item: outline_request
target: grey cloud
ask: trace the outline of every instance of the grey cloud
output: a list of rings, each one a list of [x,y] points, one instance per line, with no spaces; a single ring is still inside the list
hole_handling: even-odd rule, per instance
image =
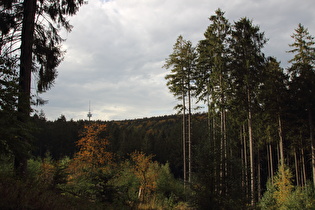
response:
[[[43,95],[44,99],[48,99],[50,103],[38,109],[43,109],[49,119],[55,119],[63,113],[68,119],[87,119],[88,104],[90,99],[94,119],[110,120],[115,119],[127,119],[175,113],[173,109],[177,101],[168,91],[164,77],[167,72],[162,66],[166,57],[170,54],[177,37],[181,35],[190,40],[195,44],[203,38],[203,34],[209,24],[208,17],[214,14],[215,9],[220,8],[226,12],[226,16],[231,22],[245,16],[250,18],[266,32],[266,36],[270,39],[265,49],[266,54],[275,56],[285,64],[289,57],[285,52],[292,41],[290,37],[299,22],[310,28],[311,34],[315,34],[313,29],[315,18],[314,10],[315,2],[308,0],[281,0],[277,1],[231,0],[222,1],[206,0],[156,0],[144,1],[114,0],[108,1],[90,0],[88,4],[83,6],[78,14],[70,19],[74,27],[72,33],[66,35],[67,40],[64,45],[67,51],[64,62],[58,67],[59,74],[54,88]]]

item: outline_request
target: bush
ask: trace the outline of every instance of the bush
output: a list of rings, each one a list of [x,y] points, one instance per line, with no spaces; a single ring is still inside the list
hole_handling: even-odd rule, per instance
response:
[[[285,204],[284,204],[286,209],[309,209],[315,209],[315,197],[314,188],[312,187],[312,183],[308,186],[303,188],[301,187],[297,187],[293,193],[292,191],[292,193]]]
[[[28,168],[29,176],[23,179],[15,177],[13,171],[12,163],[10,162],[2,163],[1,172],[0,175],[0,209],[68,209],[66,210],[75,209],[100,209],[99,205],[77,197],[62,194],[59,190],[53,189],[51,183],[47,183],[41,178],[42,168],[42,164],[40,160],[28,160],[29,166]],[[55,174],[55,171],[52,171],[52,174]]]
[[[289,168],[285,166],[279,166],[279,170],[274,178],[273,182],[274,184],[271,183],[271,180],[268,180],[267,185],[267,189],[259,203],[259,207],[262,209],[315,209],[315,196],[314,189],[311,184],[305,187],[294,187],[291,181],[292,175]]]
[[[262,198],[259,202],[258,206],[262,209],[271,209],[269,210],[277,209],[276,202],[275,198],[274,197],[275,188],[272,183],[271,180],[268,180],[267,183],[267,189]]]

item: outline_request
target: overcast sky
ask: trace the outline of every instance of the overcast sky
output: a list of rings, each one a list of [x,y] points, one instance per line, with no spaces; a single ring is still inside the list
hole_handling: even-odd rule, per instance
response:
[[[87,5],[82,6],[78,14],[70,19],[74,27],[71,33],[64,36],[67,40],[62,46],[67,52],[63,61],[58,68],[58,77],[53,88],[41,96],[45,99],[49,100],[48,104],[34,109],[43,110],[48,120],[55,120],[62,114],[69,120],[87,119],[90,100],[91,104],[92,120],[118,120],[139,118],[172,114],[177,113],[173,109],[177,102],[169,92],[164,78],[168,71],[162,68],[165,60],[172,52],[173,45],[180,34],[195,45],[203,38],[203,34],[210,23],[208,19],[220,7],[225,13],[225,17],[232,23],[243,17],[247,17],[264,32],[269,41],[264,50],[267,56],[274,56],[281,62],[283,67],[287,67],[287,61],[292,57],[286,51],[290,49],[288,45],[294,41],[290,36],[301,22],[310,32],[315,37],[315,0],[309,0],[112,0],[108,1],[100,0],[89,0]]]

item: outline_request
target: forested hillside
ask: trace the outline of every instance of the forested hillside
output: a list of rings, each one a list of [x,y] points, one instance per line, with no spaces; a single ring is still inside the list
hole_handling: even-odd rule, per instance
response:
[[[153,159],[161,163],[169,163],[174,174],[178,177],[182,177],[182,170],[183,166],[181,128],[182,130],[181,120],[181,116],[175,115],[166,116],[120,121],[97,121],[97,123],[106,125],[106,135],[109,142],[108,151],[112,152],[122,157],[126,157],[134,151],[141,151],[149,155],[154,155]],[[76,143],[80,138],[80,133],[85,125],[93,122],[85,121],[67,121],[63,115],[55,121],[47,121],[44,116],[34,115],[34,121],[37,128],[34,137],[34,145],[33,156],[44,158],[48,152],[54,160],[58,160],[64,158],[65,156],[72,157],[77,150]],[[195,114],[193,118],[194,130],[194,145],[206,139],[207,121],[206,114]]]
[[[194,195],[193,199],[201,208],[206,206],[245,208],[246,203],[250,202],[250,186],[249,163],[248,159],[249,151],[245,126],[238,127],[236,119],[226,118],[232,122],[228,127],[232,130],[233,126],[236,131],[228,134],[229,143],[225,146],[228,148],[227,154],[222,153],[223,147],[221,143],[220,132],[220,116],[211,120],[216,129],[211,128],[215,142],[209,141],[208,113],[192,114],[191,124],[192,152],[192,176],[190,189]],[[182,115],[173,115],[132,120],[96,122],[106,127],[105,137],[109,141],[105,151],[113,153],[117,162],[127,158],[135,151],[141,151],[156,161],[162,164],[168,164],[176,179],[183,180]],[[296,195],[292,194],[288,202],[307,202],[307,196],[311,196],[312,190],[305,192],[301,191],[307,184],[307,180],[311,182],[312,172],[310,161],[306,162],[310,150],[307,144],[299,146],[299,154],[289,139],[293,132],[287,127],[283,127],[283,137],[289,140],[284,142],[285,160],[285,175],[281,175],[279,168],[281,161],[279,142],[272,142],[270,137],[279,138],[277,131],[272,135],[267,135],[269,125],[257,121],[253,124],[259,126],[260,131],[254,134],[261,139],[261,144],[254,149],[257,154],[257,171],[255,176],[257,191],[262,207],[270,208],[267,205],[275,205],[269,199],[274,199],[271,194],[278,191],[270,184],[277,182],[293,192],[294,186],[301,187],[296,189]],[[96,123],[92,121],[67,121],[63,115],[55,121],[46,121],[44,116],[40,117],[35,114],[34,121],[39,129],[36,131],[35,138],[34,156],[44,158],[49,154],[53,160],[60,160],[66,157],[73,158],[79,147],[75,143],[81,138],[80,133],[86,125]],[[309,201],[309,208],[314,205],[313,201]],[[222,175],[223,167],[228,167]],[[313,185],[309,183],[309,188]],[[279,193],[283,193],[280,188]],[[227,198],[232,199],[227,202]],[[222,192],[218,191],[222,188]]]

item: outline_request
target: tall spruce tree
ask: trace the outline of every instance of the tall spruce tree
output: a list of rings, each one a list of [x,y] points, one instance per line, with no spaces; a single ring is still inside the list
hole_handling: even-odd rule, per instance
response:
[[[223,183],[227,172],[227,134],[226,118],[228,83],[228,67],[227,69],[228,61],[228,41],[230,34],[230,25],[228,21],[224,16],[224,12],[219,8],[215,12],[209,19],[211,23],[204,34],[205,39],[200,41],[197,49],[199,55],[197,61],[196,81],[197,85],[197,92],[199,99],[207,102],[208,110],[209,136],[213,146],[213,152],[218,151],[220,153],[215,157],[220,158],[213,161],[218,163],[216,174],[219,175],[217,182],[221,194],[223,193],[225,184]],[[219,136],[220,142],[215,143],[215,138],[210,128],[211,118],[214,119],[218,112],[220,116],[220,123]],[[220,147],[218,149],[214,148],[214,144]]]
[[[1,1],[0,6],[1,16],[5,17],[1,25],[1,55],[9,55],[16,54],[19,58],[19,85],[18,106],[19,120],[23,125],[21,130],[27,130],[31,109],[31,79],[32,72],[37,73],[38,92],[47,91],[52,85],[57,75],[56,69],[62,59],[63,53],[60,48],[60,45],[63,40],[58,33],[62,27],[68,31],[72,30],[68,20],[67,16],[76,14],[79,8],[84,2],[83,0],[52,1],[46,0],[9,0],[7,1]],[[17,172],[22,175],[26,173],[27,159],[24,152],[15,152],[15,168]],[[29,136],[24,132],[19,134],[21,141],[29,143]]]
[[[259,136],[260,144],[259,151],[266,151],[266,157],[268,172],[268,179],[273,180],[276,165],[285,165],[284,132],[284,122],[286,118],[288,110],[286,106],[289,97],[287,87],[288,81],[288,77],[285,73],[283,68],[280,67],[280,63],[273,57],[268,57],[266,60],[266,65],[264,71],[262,75],[262,83],[259,88],[259,91],[257,97],[260,105],[259,108],[259,114],[260,118],[258,121],[258,125],[260,128]],[[278,151],[278,163],[273,155],[277,149]],[[261,150],[264,148],[266,150]]]
[[[6,56],[1,56],[0,59],[0,134],[1,132],[0,141],[0,150],[1,154],[12,154],[13,150],[18,147],[15,137],[19,127],[19,123],[17,119],[17,115],[16,111],[17,107],[18,87],[18,77],[16,69],[16,65],[17,59],[15,58],[10,58]]]
[[[253,128],[253,119],[254,109],[257,105],[256,94],[261,83],[262,73],[265,63],[264,55],[261,51],[267,40],[265,38],[263,33],[259,31],[259,27],[253,25],[252,21],[246,18],[241,18],[239,21],[235,22],[232,31],[232,37],[230,45],[231,55],[232,62],[230,66],[234,105],[237,106],[238,112],[240,114],[244,113],[246,117],[248,133],[249,145],[250,169],[250,192],[251,204],[255,206],[256,196],[256,185],[255,181],[256,177],[255,172],[255,158]]]
[[[192,169],[191,147],[191,94],[193,87],[193,73],[195,69],[195,65],[196,55],[195,49],[190,41],[184,40],[181,34],[174,45],[173,49],[173,53],[167,58],[163,67],[167,69],[171,69],[171,73],[164,78],[168,81],[167,84],[171,93],[173,93],[177,99],[182,100],[182,104],[176,107],[182,111],[183,117],[183,167],[184,181],[187,182],[186,159],[186,154],[187,148],[188,150],[188,181],[191,182],[191,167]],[[186,120],[186,104],[188,100],[188,117]],[[188,142],[188,148],[186,146]]]
[[[311,147],[312,170],[313,178],[313,183],[315,186],[315,150],[314,127],[314,117],[315,95],[314,97],[315,89],[315,73],[314,69],[315,61],[315,46],[314,37],[310,35],[308,29],[301,24],[300,23],[292,36],[294,43],[289,46],[293,49],[288,52],[294,54],[294,57],[288,62],[292,65],[288,69],[290,76],[290,92],[294,95],[294,99],[298,102],[298,107],[302,110],[301,114],[300,119],[304,119],[307,124],[308,122],[309,132],[309,139]],[[305,109],[306,113],[304,115],[303,113]]]

